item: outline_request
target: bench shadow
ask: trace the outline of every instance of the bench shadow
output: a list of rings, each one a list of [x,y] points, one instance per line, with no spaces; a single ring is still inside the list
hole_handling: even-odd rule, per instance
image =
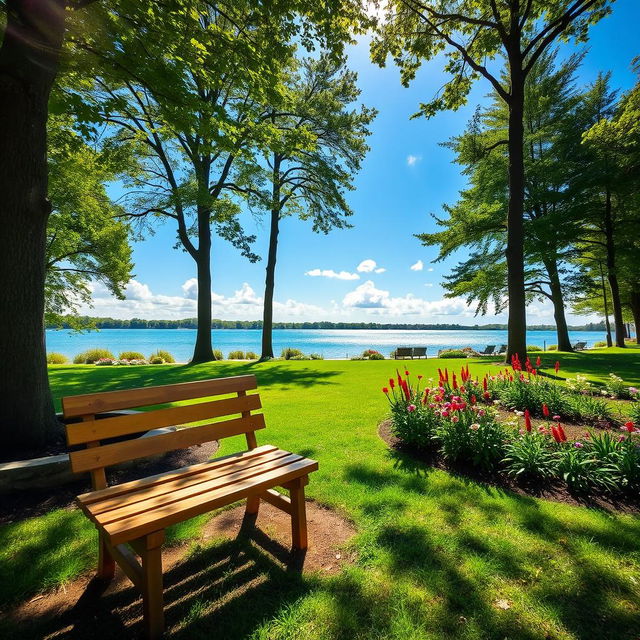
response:
[[[255,525],[255,516],[246,516],[235,539],[195,548],[164,572],[164,595],[167,638],[242,638],[248,636],[261,622],[274,616],[278,610],[300,598],[312,588],[317,579],[301,576],[306,553],[289,549],[271,538]],[[138,591],[127,581],[118,587],[93,578],[73,605],[58,612],[47,611],[30,617],[29,621],[2,631],[5,638],[64,638],[84,640],[143,638],[142,601]]]

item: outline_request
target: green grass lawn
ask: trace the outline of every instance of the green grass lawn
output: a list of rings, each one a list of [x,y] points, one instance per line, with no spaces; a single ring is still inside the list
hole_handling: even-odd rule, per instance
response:
[[[409,461],[390,453],[377,435],[377,424],[386,415],[386,400],[380,390],[398,365],[429,378],[439,366],[460,367],[461,361],[432,360],[396,362],[295,361],[260,364],[223,363],[195,366],[128,367],[52,366],[51,380],[55,396],[224,376],[253,372],[258,376],[268,428],[258,433],[259,444],[270,443],[316,458],[321,463],[308,488],[308,496],[330,506],[354,522],[359,533],[352,544],[357,553],[356,564],[333,577],[298,577],[282,572],[261,552],[251,551],[253,571],[264,578],[259,587],[215,609],[225,587],[196,596],[177,637],[218,638],[290,639],[474,639],[635,640],[640,629],[640,518],[560,504],[515,495]],[[95,552],[94,530],[78,511],[60,511],[0,528],[0,609],[93,567]],[[640,384],[640,349],[621,354],[613,349],[595,353],[543,355],[550,372],[557,357],[562,361],[561,375],[584,373],[601,382],[612,369],[630,384]],[[200,518],[173,530],[173,541],[194,536],[206,520]],[[468,361],[473,375],[496,370],[492,360]],[[241,438],[222,441],[222,455],[244,447]],[[224,545],[198,550],[203,556],[228,551]]]

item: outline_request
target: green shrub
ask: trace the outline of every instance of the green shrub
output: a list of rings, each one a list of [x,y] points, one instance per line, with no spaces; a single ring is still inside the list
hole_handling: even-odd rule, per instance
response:
[[[152,358],[157,357],[161,358],[164,363],[168,363],[172,364],[176,362],[175,359],[171,353],[165,350],[158,349],[155,353],[151,354],[149,361],[150,363]]]
[[[310,360],[311,358],[302,353],[299,354],[291,357],[287,359],[297,361],[304,360]]]
[[[607,347],[608,345],[606,341],[596,341],[593,345],[594,348],[600,348]]]
[[[362,356],[363,355],[357,355],[350,357],[350,360],[355,361],[362,361],[367,359]]]
[[[527,347],[527,351],[530,352],[542,352],[543,350],[543,348],[539,346],[535,345],[528,345]]]
[[[505,449],[506,454],[502,462],[503,462],[507,474],[513,477],[530,480],[547,480],[556,475],[558,464],[558,454],[549,447],[549,438],[533,430],[520,435],[506,444]]]
[[[245,355],[246,359],[249,360],[258,360],[259,358],[258,354],[252,351],[247,351]]]
[[[88,350],[77,355],[73,360],[74,364],[93,364],[102,359],[108,359],[115,360],[113,353],[106,349],[95,348]]]
[[[68,362],[68,358],[64,355],[60,353],[53,352],[48,354],[47,355],[47,364],[56,365],[66,364]]]
[[[636,426],[640,427],[640,402],[634,402],[630,407],[629,411],[631,419],[636,425]]]
[[[376,350],[370,349],[368,349],[363,351],[362,355],[363,359],[367,359],[376,360],[384,359],[384,357],[381,353]]]
[[[375,353],[374,353],[369,356],[369,360],[384,360],[385,358],[383,354],[377,352]]]
[[[222,351],[218,349],[215,349],[214,348],[213,353],[215,360],[223,360],[224,358],[223,352]]]
[[[310,360],[323,360],[324,358],[321,354],[315,353],[311,353],[309,357],[312,359]]]
[[[612,474],[611,462],[598,459],[591,446],[586,446],[581,442],[577,443],[566,443],[560,447],[558,470],[560,475],[571,490],[577,493],[586,493],[593,488],[606,489],[615,488],[615,480]]]
[[[99,358],[95,363],[96,366],[113,366],[118,364],[118,361],[112,358]]]
[[[558,347],[558,345],[551,345],[547,347],[547,351],[557,351]]]
[[[281,353],[281,357],[286,360],[292,359],[297,356],[302,356],[304,355],[302,351],[298,349],[292,348],[284,348]]]
[[[233,350],[235,351],[231,351],[228,355],[228,359],[231,360],[244,360],[245,358],[245,354],[243,351],[239,350]]]
[[[606,401],[588,395],[576,394],[569,397],[570,413],[575,419],[606,423],[610,424],[614,422],[613,410]]]
[[[527,409],[535,416],[541,416],[543,403],[547,405],[552,416],[556,414],[566,417],[571,414],[570,392],[559,385],[547,380],[538,377],[529,382],[526,378],[523,382],[516,378],[513,382],[506,380],[498,381],[495,385],[496,394],[502,404],[509,409],[523,411]]]
[[[611,372],[607,381],[605,384],[605,389],[608,394],[615,398],[621,398],[626,399],[631,397],[628,386],[624,383],[622,378]]]
[[[438,354],[438,358],[466,358],[467,354],[464,350],[451,349],[448,350],[441,350]]]
[[[164,359],[161,357],[157,355],[152,355],[149,359],[149,364],[156,365],[160,365],[165,363]]]
[[[133,351],[124,351],[120,353],[119,358],[121,360],[146,360],[145,356],[142,353]]]
[[[405,445],[422,450],[432,449],[436,444],[436,430],[440,422],[438,414],[419,403],[415,406],[415,410],[409,411],[405,403],[396,403],[391,406],[391,431],[393,435],[402,441]]]

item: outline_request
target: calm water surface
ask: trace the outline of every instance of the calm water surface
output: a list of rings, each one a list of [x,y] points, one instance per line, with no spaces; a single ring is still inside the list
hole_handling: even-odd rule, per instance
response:
[[[370,348],[387,355],[398,346],[427,346],[429,356],[435,356],[439,349],[470,346],[478,351],[489,344],[499,345],[507,343],[507,332],[474,330],[461,331],[441,330],[420,331],[416,330],[287,330],[274,330],[273,339],[276,356],[285,347],[299,348],[305,353],[318,353],[327,358],[348,358]],[[97,347],[109,349],[116,355],[125,350],[139,351],[148,357],[150,353],[158,349],[165,349],[171,352],[178,361],[185,362],[191,358],[196,333],[193,329],[104,329],[99,331],[80,334],[62,330],[46,330],[47,352],[60,352],[70,358],[87,349]],[[225,356],[232,350],[251,350],[260,354],[261,330],[212,330],[214,348],[221,349]],[[527,343],[531,345],[548,346],[557,343],[555,331],[529,331]],[[589,347],[597,341],[606,339],[604,332],[575,331],[571,333],[572,342],[585,341]]]

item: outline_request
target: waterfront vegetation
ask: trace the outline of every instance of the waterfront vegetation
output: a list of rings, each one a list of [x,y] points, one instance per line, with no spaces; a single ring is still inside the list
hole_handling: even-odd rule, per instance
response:
[[[266,582],[215,613],[216,632],[227,638],[406,638],[498,638],[575,640],[631,637],[640,624],[639,552],[640,521],[639,516],[538,499],[440,469],[388,447],[377,435],[377,425],[390,415],[379,381],[397,377],[396,366],[408,366],[412,380],[439,379],[438,367],[458,372],[463,363],[479,381],[505,370],[496,357],[463,361],[435,359],[405,363],[332,361],[221,362],[189,366],[106,368],[84,365],[52,365],[49,372],[57,407],[62,396],[255,372],[260,385],[268,429],[258,434],[259,443],[272,442],[320,460],[320,468],[308,488],[309,497],[329,506],[354,523],[358,532],[344,553],[355,553],[356,562],[333,577],[312,576],[282,580],[281,570],[256,551],[249,551]],[[0,605],[3,609],[93,570],[96,532],[77,510],[55,510],[40,516],[17,521],[0,527]],[[548,380],[568,378],[580,387],[588,383],[611,407],[617,422],[629,421],[632,403],[602,395],[613,371],[618,373],[626,387],[640,387],[640,348],[614,349],[561,355],[561,368],[555,372],[556,355],[541,354],[540,371]],[[199,538],[209,515],[172,529],[171,544],[190,544],[204,563],[224,542]],[[191,638],[205,637],[212,622],[209,612],[223,592],[213,591],[214,595],[194,599],[191,612],[178,622]],[[509,450],[506,455],[511,470],[525,464],[525,453]],[[221,455],[244,446],[238,438],[223,442]],[[549,455],[569,447],[545,436]],[[9,637],[16,631],[7,620],[0,629]],[[501,381],[495,379],[489,390],[499,395]],[[255,616],[237,615],[250,606]],[[456,446],[449,444],[446,455],[455,456]]]

